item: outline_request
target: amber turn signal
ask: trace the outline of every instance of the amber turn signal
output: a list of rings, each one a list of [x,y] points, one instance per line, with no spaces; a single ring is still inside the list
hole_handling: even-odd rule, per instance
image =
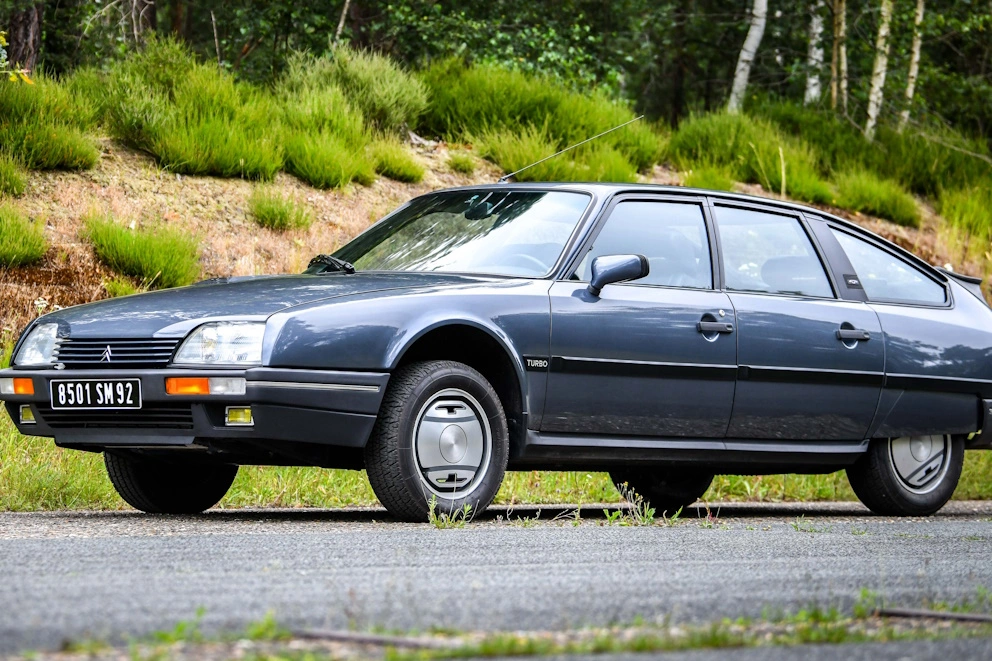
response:
[[[0,380],[0,395],[34,395],[34,390],[33,379],[29,378],[4,378]]]
[[[167,394],[172,395],[210,395],[209,379],[205,377],[171,377],[166,379],[165,384]]]

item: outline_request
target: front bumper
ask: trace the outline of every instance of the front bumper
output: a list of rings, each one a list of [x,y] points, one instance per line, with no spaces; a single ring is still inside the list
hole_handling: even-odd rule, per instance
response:
[[[53,437],[58,445],[74,447],[156,447],[193,445],[199,439],[220,439],[262,441],[289,441],[363,448],[372,430],[389,377],[389,373],[310,370],[259,367],[242,370],[152,369],[28,370],[14,368],[0,371],[0,378],[32,378],[34,395],[2,395],[7,410],[19,431],[25,435]],[[101,411],[83,409],[52,410],[50,384],[51,380],[122,379],[141,379],[142,409]],[[240,377],[246,379],[246,393],[242,395],[168,395],[164,389],[167,377]],[[252,408],[253,423],[251,427],[225,425],[225,409],[232,406]],[[20,420],[20,407],[30,405],[36,422],[23,425]]]

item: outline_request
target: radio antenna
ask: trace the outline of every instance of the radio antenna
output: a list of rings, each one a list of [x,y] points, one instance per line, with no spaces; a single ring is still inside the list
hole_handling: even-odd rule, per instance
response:
[[[537,165],[594,140],[642,119],[645,115],[641,115],[628,121],[566,148],[526,166],[514,172],[505,175],[499,178],[497,183],[501,184],[506,182],[518,174]]]

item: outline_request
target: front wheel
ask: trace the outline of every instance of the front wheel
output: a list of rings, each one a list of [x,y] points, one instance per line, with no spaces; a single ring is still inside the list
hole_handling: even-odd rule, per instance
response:
[[[365,450],[365,462],[370,483],[379,500],[394,517],[408,521],[427,521],[432,507],[437,514],[464,512],[467,504],[471,516],[489,506],[502,482],[508,459],[508,428],[503,408],[495,391],[479,372],[464,364],[451,361],[426,361],[410,364],[400,369],[392,376],[370,439]]]
[[[104,457],[108,476],[118,494],[131,506],[146,513],[161,514],[194,514],[202,512],[217,504],[228,491],[238,472],[238,465],[203,463],[195,463],[188,460],[174,461],[162,459],[149,459],[129,454],[106,451]]]
[[[864,505],[877,514],[893,516],[926,516],[934,514],[951,498],[961,474],[964,456],[964,438],[934,435],[872,440],[865,455],[847,470],[848,479],[855,493]]]

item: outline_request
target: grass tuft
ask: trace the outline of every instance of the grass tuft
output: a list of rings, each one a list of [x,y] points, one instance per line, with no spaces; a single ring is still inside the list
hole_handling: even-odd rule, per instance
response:
[[[447,162],[448,167],[455,172],[470,176],[475,172],[477,166],[475,158],[467,152],[463,151],[454,151],[449,154]]]
[[[31,223],[17,207],[10,203],[0,203],[0,266],[7,267],[14,267],[26,265],[39,261],[45,254],[47,247],[42,227],[35,223]]]
[[[686,172],[683,180],[683,184],[688,187],[725,191],[729,191],[733,190],[734,181],[727,167],[700,165]]]
[[[637,180],[637,173],[626,158],[610,145],[602,144],[578,149],[538,164],[540,160],[555,153],[556,147],[545,129],[529,126],[520,131],[502,130],[492,131],[479,138],[480,153],[497,164],[507,172],[513,172],[536,163],[514,177],[518,181],[594,181],[633,182]]]
[[[23,172],[17,162],[2,152],[0,152],[0,195],[18,196],[22,194],[26,187],[26,179]]]
[[[303,205],[292,199],[283,196],[275,190],[260,186],[254,189],[248,201],[250,215],[255,222],[264,227],[275,230],[308,229],[313,221],[313,214]]]
[[[102,283],[105,290],[110,297],[114,298],[136,294],[147,290],[145,288],[135,284],[130,278],[118,276],[105,281]]]
[[[366,157],[363,150],[357,150],[342,139],[327,130],[314,135],[300,133],[291,135],[285,142],[286,162],[286,170],[315,187],[321,189],[340,188],[353,181],[369,186],[375,180],[375,169]]]
[[[838,203],[841,207],[855,211],[868,213],[909,227],[918,227],[920,222],[920,213],[915,199],[895,181],[885,180],[866,170],[852,170],[840,174],[834,179],[838,189]]]
[[[992,187],[988,186],[977,187],[942,191],[939,199],[938,211],[953,227],[966,232],[969,237],[977,239],[983,243],[987,243],[992,233]]]
[[[393,180],[410,183],[419,183],[425,175],[425,168],[408,149],[401,144],[392,141],[380,140],[370,144],[369,150],[376,172]]]
[[[109,267],[121,274],[137,278],[148,288],[166,288],[189,285],[200,276],[197,239],[185,233],[160,227],[152,229],[132,229],[116,222],[110,217],[97,214],[91,214],[84,218],[85,233],[93,245],[98,258]]]

